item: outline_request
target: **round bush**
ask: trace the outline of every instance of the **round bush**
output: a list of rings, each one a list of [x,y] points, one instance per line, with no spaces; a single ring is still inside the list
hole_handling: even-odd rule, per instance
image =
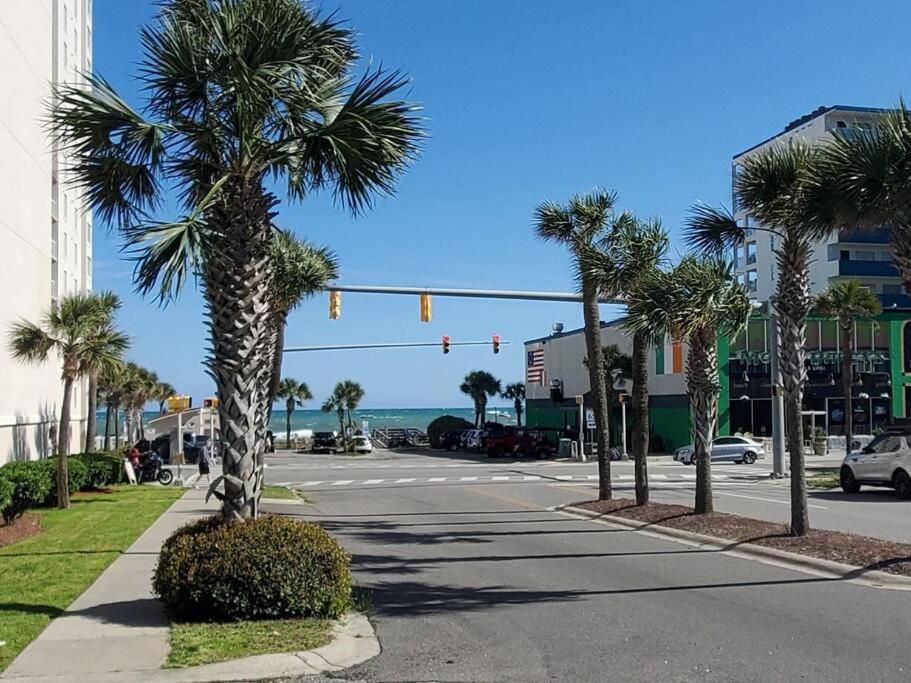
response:
[[[218,517],[203,519],[178,529],[163,545],[153,580],[153,587],[173,617],[192,620],[235,620],[298,617],[337,617],[349,607],[351,586],[350,557],[335,539],[318,526],[271,514],[245,523],[229,523]]]
[[[8,509],[12,502],[13,498],[13,486],[0,469],[0,511],[4,511]]]
[[[81,488],[86,489],[98,489],[115,484],[121,483],[125,477],[123,467],[123,458],[117,454],[112,455],[105,453],[84,453],[71,456],[70,463],[77,460],[83,463],[87,469],[86,477]]]
[[[440,448],[440,440],[443,433],[452,430],[462,430],[471,429],[475,426],[470,422],[459,417],[448,415],[444,415],[433,420],[427,427],[427,434],[429,442],[432,448]]]
[[[69,495],[71,496],[77,491],[85,487],[88,476],[88,468],[81,460],[70,457],[67,461],[67,479]],[[46,506],[57,506],[57,465],[56,458],[40,461],[48,470],[51,481],[51,487],[46,498],[42,503]]]
[[[16,461],[8,463],[0,468],[0,472],[11,485],[11,501],[3,508],[2,512],[5,522],[10,523],[28,509],[42,505],[49,495],[53,484],[52,473],[47,463],[53,465],[53,461],[41,460],[43,461]]]

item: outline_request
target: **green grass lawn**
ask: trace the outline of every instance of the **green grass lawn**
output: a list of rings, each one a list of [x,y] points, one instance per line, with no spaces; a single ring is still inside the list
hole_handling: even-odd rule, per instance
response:
[[[103,492],[81,493],[74,496],[70,510],[37,510],[44,530],[38,534],[0,549],[0,640],[7,641],[0,649],[0,670],[4,670],[17,654],[98,577],[155,520],[185,491],[179,488],[150,486],[133,487],[117,486]]]
[[[290,619],[220,623],[172,623],[170,633],[171,646],[166,667],[184,667],[219,662],[255,655],[294,652],[312,649],[328,644],[332,621],[319,619]]]
[[[297,491],[284,486],[269,485],[267,484],[263,486],[263,490],[262,497],[264,498],[292,500],[290,499],[309,501],[305,495]]]
[[[840,486],[839,471],[837,468],[815,471],[807,477],[807,482],[810,487],[817,488],[832,488]]]

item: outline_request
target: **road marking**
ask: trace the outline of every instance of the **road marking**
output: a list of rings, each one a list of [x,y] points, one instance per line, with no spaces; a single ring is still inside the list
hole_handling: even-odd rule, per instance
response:
[[[431,482],[441,482],[446,481],[446,477],[436,477],[434,478],[430,478],[426,481]]]
[[[458,480],[461,481],[477,481],[479,477],[462,477]]]
[[[618,475],[616,478],[620,480],[630,480],[634,479],[634,475]]]
[[[398,479],[394,482],[396,483],[410,483],[416,481],[414,478],[406,478],[402,479]]]
[[[545,510],[542,506],[520,499],[492,492],[487,490],[471,487],[465,487],[468,491],[515,505],[528,509],[537,510]]]
[[[719,495],[742,498],[760,501],[777,503],[779,504],[790,505],[790,500],[786,501],[746,495],[720,492],[717,494]],[[809,508],[828,510],[828,507],[808,504]]]
[[[323,481],[319,480],[321,481],[309,481],[303,482],[298,485],[302,486],[315,486],[319,485],[323,483]]]
[[[525,476],[523,477],[523,481],[539,481],[543,478],[541,476],[533,475],[528,475],[530,476]]]
[[[385,479],[372,479],[362,482],[365,484],[377,484],[381,483],[385,481]]]
[[[491,481],[507,481],[511,479],[511,477],[507,476],[495,476],[491,478]]]
[[[554,478],[558,480],[562,480],[564,481],[568,480],[572,480],[573,476],[574,475],[556,475]]]
[[[348,485],[353,483],[353,480],[340,480],[332,483],[333,486],[337,486]]]
[[[664,474],[649,474],[649,479],[665,480],[668,479],[668,475]]]

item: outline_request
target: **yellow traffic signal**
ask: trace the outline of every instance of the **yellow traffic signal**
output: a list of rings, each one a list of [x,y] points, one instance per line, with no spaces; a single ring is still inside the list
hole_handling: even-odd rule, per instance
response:
[[[420,296],[420,318],[421,322],[430,322],[432,318],[432,310],[431,295],[423,292]]]
[[[216,397],[213,397],[205,399],[204,398],[203,407],[208,408],[217,408],[219,404],[219,399]]]
[[[335,320],[339,319],[341,314],[341,292],[337,290],[330,290],[329,295],[329,318]]]
[[[171,412],[181,411],[189,408],[191,404],[191,397],[187,396],[178,396],[177,395],[168,397],[167,402],[168,410]]]

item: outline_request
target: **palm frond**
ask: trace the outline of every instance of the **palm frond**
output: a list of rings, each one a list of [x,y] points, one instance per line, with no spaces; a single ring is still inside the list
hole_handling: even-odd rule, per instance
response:
[[[8,347],[13,358],[23,363],[30,364],[38,364],[47,360],[52,349],[57,346],[58,341],[45,332],[41,327],[26,321],[20,321],[11,324],[8,334]]]
[[[542,240],[558,242],[564,244],[568,244],[572,242],[575,227],[572,214],[568,209],[553,201],[546,201],[536,206],[534,214],[534,230],[537,237]]]
[[[701,204],[696,204],[690,208],[690,214],[686,220],[684,233],[687,244],[699,252],[707,254],[720,254],[732,249],[744,242],[744,229],[738,225],[732,213],[725,206],[713,207]]]
[[[182,221],[170,223],[153,223],[137,226],[128,232],[125,248],[135,262],[134,271],[134,280],[137,290],[144,295],[154,292],[159,302],[165,304],[176,298],[190,277],[198,274],[203,266],[206,252],[211,242],[209,229],[204,221],[190,217]]]
[[[274,275],[273,294],[276,307],[280,312],[286,313],[292,310],[306,298],[324,290],[329,283],[339,277],[340,266],[337,254],[328,247],[314,245],[308,241],[299,239],[288,231],[276,229],[271,245],[272,263]]]

